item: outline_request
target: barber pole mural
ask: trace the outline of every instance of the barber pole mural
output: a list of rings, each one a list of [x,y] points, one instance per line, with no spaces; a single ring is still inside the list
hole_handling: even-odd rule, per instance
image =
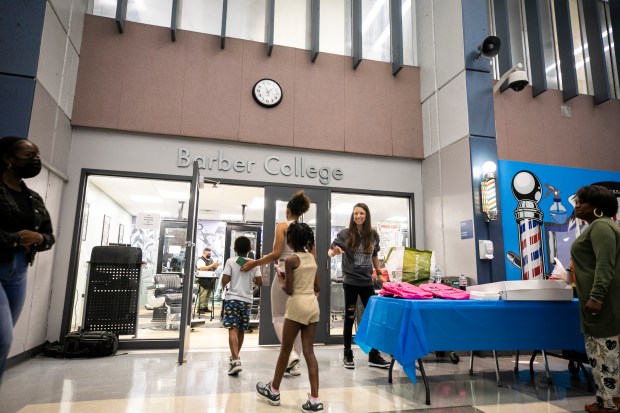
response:
[[[521,171],[514,175],[512,182],[512,192],[518,203],[517,207],[514,212],[518,227],[521,258],[521,278],[525,280],[540,279],[544,278],[545,270],[542,230],[543,218],[543,213],[539,207],[538,204],[542,196],[542,187],[540,181],[535,175],[528,171]]]
[[[574,216],[574,195],[577,189],[586,185],[601,185],[611,190],[620,199],[620,173],[616,172],[592,170],[500,160],[498,164],[498,185],[502,210],[499,215],[504,217],[502,225],[504,237],[504,251],[506,262],[506,280],[531,280],[553,278],[553,273],[558,261],[566,269],[570,264],[570,247],[587,224]],[[514,212],[515,221],[506,218]]]

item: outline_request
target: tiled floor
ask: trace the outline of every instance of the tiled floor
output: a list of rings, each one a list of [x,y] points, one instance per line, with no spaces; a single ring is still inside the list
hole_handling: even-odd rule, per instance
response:
[[[141,351],[121,352],[117,356],[95,359],[57,359],[37,357],[7,371],[0,387],[0,413],[56,412],[61,413],[138,412],[153,413],[186,412],[266,412],[281,413],[299,411],[309,389],[304,361],[302,376],[285,378],[282,383],[282,406],[273,407],[257,397],[253,389],[257,381],[268,381],[272,376],[279,349],[274,347],[259,347],[251,343],[242,352],[243,371],[236,377],[226,375],[228,352],[223,346],[191,350],[186,364],[177,365],[177,351]],[[340,346],[316,346],[316,352],[320,370],[320,395],[325,404],[325,412],[406,412],[413,411],[460,412],[581,412],[585,403],[593,402],[594,394],[588,393],[583,376],[572,378],[564,360],[549,358],[555,384],[547,385],[542,365],[535,364],[536,376],[531,380],[526,362],[530,357],[523,357],[519,375],[513,375],[513,358],[500,357],[502,388],[496,385],[492,358],[475,358],[474,376],[468,375],[469,357],[463,356],[458,364],[430,355],[425,359],[425,368],[430,381],[432,406],[424,404],[424,387],[418,374],[418,384],[413,384],[399,368],[395,368],[395,379],[393,385],[387,384],[387,370],[368,368],[365,355],[355,347],[356,370],[347,370],[342,367]]]

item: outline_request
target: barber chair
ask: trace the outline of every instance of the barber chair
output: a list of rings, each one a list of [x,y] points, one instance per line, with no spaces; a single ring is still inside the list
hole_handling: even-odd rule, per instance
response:
[[[182,299],[182,280],[180,275],[176,273],[167,273],[163,274],[157,274],[154,276],[155,290],[154,294],[155,298],[164,298],[164,302],[163,306],[166,311],[166,329],[178,329],[180,322],[180,315]]]

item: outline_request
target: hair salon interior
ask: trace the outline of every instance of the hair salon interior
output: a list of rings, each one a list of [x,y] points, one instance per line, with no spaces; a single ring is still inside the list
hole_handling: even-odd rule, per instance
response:
[[[207,304],[200,303],[189,272],[206,247],[220,264],[233,255],[232,244],[239,234],[250,237],[255,258],[271,252],[275,224],[285,219],[286,201],[301,188],[313,202],[303,218],[315,231],[321,286],[321,315],[316,340],[323,399],[331,411],[407,411],[426,408],[421,387],[396,368],[394,384],[388,384],[386,371],[366,368],[362,351],[355,348],[359,366],[352,376],[342,369],[342,275],[339,259],[326,256],[331,239],[348,224],[354,203],[365,202],[381,238],[380,260],[393,247],[403,246],[432,251],[446,276],[466,275],[472,284],[521,279],[527,269],[519,241],[519,209],[529,200],[539,209],[545,272],[552,273],[555,258],[568,265],[574,192],[580,186],[601,182],[620,196],[620,167],[617,148],[620,125],[620,63],[614,43],[620,41],[620,0],[34,0],[5,0],[0,3],[0,135],[25,136],[40,147],[44,172],[27,183],[43,197],[51,213],[57,242],[52,251],[39,254],[29,272],[28,299],[17,325],[0,396],[1,411],[97,411],[107,408],[123,411],[231,411],[242,408],[265,412],[271,407],[255,400],[252,383],[271,375],[277,356],[277,340],[271,323],[268,286],[257,289],[242,355],[245,361],[242,381],[226,377],[228,337],[220,322],[222,291],[217,282]],[[525,402],[529,411],[580,411],[591,397],[584,380],[569,380],[566,363],[554,360],[554,385],[522,371],[513,376],[512,357],[501,357],[503,379],[510,384],[497,388],[492,370],[470,377],[464,362],[428,364],[434,406],[461,412],[516,410]],[[99,329],[114,318],[121,333],[119,355],[112,358],[68,360],[35,357],[45,344],[80,328]],[[130,282],[111,286],[117,293],[103,296],[90,277],[105,258],[95,257],[101,245],[137,250],[119,270],[131,272]],[[306,372],[298,379],[285,381],[285,385],[304,395]],[[191,309],[192,330],[182,328],[180,306]]]

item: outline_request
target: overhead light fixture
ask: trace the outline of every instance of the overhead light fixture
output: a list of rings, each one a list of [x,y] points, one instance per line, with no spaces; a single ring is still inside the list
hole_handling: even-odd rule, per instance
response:
[[[162,203],[162,199],[158,196],[144,195],[137,195],[133,194],[135,195],[131,195],[131,197],[134,201],[142,203]]]
[[[479,58],[483,57],[488,59],[492,59],[494,57],[500,52],[501,42],[499,38],[495,36],[488,36],[478,47],[478,51],[476,57]]]
[[[494,95],[500,89],[504,82],[508,81],[508,87],[512,89],[517,92],[523,90],[529,83],[529,81],[526,73],[523,69],[523,65],[519,63],[513,67],[501,76],[493,88]]]
[[[254,197],[252,201],[249,205],[248,207],[251,209],[263,209],[264,207],[264,197]]]
[[[496,171],[497,167],[495,163],[491,161],[487,161],[482,166],[483,173],[481,183],[481,206],[486,222],[497,220],[499,215],[497,205],[496,176]]]
[[[149,214],[157,214],[161,216],[159,217],[167,217],[171,216],[170,212],[169,211],[161,210],[143,210],[145,211],[141,211],[141,212]]]
[[[189,192],[177,191],[173,191],[161,190],[163,191],[159,191],[160,196],[164,198],[170,199],[183,200],[187,200],[191,197],[190,196]]]
[[[242,215],[236,214],[221,214],[220,219],[222,221],[231,221],[240,222],[242,219]]]

